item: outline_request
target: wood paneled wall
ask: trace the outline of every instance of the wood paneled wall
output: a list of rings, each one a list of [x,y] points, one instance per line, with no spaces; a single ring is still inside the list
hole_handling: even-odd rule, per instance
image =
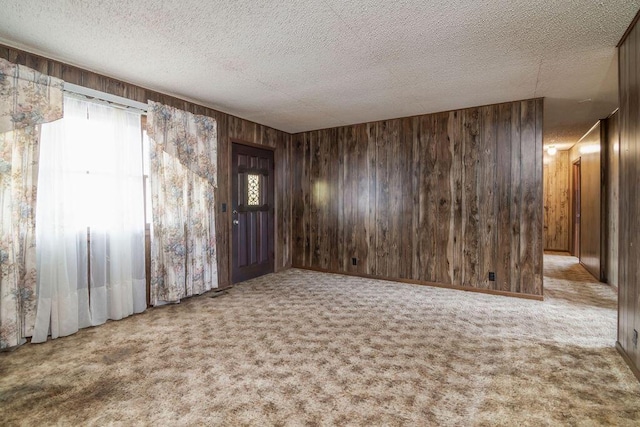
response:
[[[218,125],[218,187],[216,191],[217,208],[216,213],[216,230],[217,240],[219,288],[230,286],[230,239],[231,223],[230,168],[231,142],[242,142],[275,148],[276,181],[275,226],[276,231],[275,252],[275,271],[287,268],[291,265],[291,192],[289,174],[291,163],[291,135],[281,131],[236,117],[167,95],[149,90],[76,67],[6,46],[0,44],[0,57],[15,63],[22,64],[67,82],[145,103],[150,100],[173,106],[190,112],[215,118]],[[221,207],[223,203],[227,205],[227,211],[223,213]]]
[[[606,237],[606,246],[607,252],[605,270],[605,276],[608,284],[618,287],[618,257],[619,235],[619,140],[618,111],[604,121],[606,137],[604,147],[606,151],[606,171],[605,198],[606,216],[604,223],[607,228]]]
[[[546,156],[545,160],[543,177],[544,187],[544,250],[569,251],[569,232],[570,222],[569,199],[569,181],[570,173],[569,150],[563,150],[558,152],[553,156]]]
[[[637,185],[640,180],[640,109],[640,26],[636,22],[619,47],[619,94],[620,98],[619,119],[620,139],[619,180],[619,274],[618,278],[619,286],[618,347],[636,374],[640,376],[640,353],[637,342],[634,342],[634,330],[640,332],[640,190]]]
[[[293,135],[293,266],[447,285],[517,294],[542,295],[543,194],[542,171],[542,99],[529,100],[301,133]],[[489,281],[489,272],[496,272],[496,281]]]
[[[587,271],[599,280],[604,280],[604,259],[607,255],[602,253],[603,239],[601,210],[602,206],[601,187],[602,183],[601,174],[601,136],[602,126],[600,121],[570,149],[570,158],[571,164],[580,159],[581,169],[581,186],[580,193],[581,197],[580,224],[580,261]]]

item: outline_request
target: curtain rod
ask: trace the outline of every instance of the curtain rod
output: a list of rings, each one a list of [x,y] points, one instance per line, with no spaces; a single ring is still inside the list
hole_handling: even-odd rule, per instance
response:
[[[64,82],[63,90],[67,93],[84,97],[94,100],[105,102],[111,105],[120,107],[129,110],[134,110],[142,114],[147,115],[148,105],[144,103],[92,89],[66,82]]]

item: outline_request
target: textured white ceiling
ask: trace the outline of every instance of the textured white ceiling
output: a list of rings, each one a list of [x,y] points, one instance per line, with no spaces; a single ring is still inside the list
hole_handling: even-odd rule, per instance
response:
[[[617,64],[615,46],[639,8],[639,0],[549,0],[545,1],[525,0],[373,0],[355,1],[333,0],[184,0],[180,1],[134,0],[79,1],[75,0],[0,0],[0,42],[5,43],[152,89],[174,95],[289,132],[294,132],[536,97],[545,96],[545,144],[573,144],[599,118],[606,117],[617,105]]]

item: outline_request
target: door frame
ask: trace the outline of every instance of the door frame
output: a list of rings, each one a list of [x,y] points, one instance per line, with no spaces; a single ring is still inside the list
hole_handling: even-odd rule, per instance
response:
[[[227,211],[228,243],[227,249],[228,257],[228,278],[230,287],[234,285],[233,278],[233,213],[233,166],[233,145],[235,144],[264,150],[273,152],[274,200],[273,227],[273,240],[274,244],[273,265],[273,271],[277,272],[278,270],[276,261],[280,250],[278,239],[278,221],[279,209],[278,198],[279,194],[277,182],[279,177],[276,160],[278,151],[277,147],[268,146],[232,137],[229,140],[229,146],[227,158],[229,174],[228,175]]]
[[[572,255],[580,259],[581,233],[581,177],[581,157],[579,157],[574,161],[572,162],[571,175],[571,242],[570,249]],[[576,225],[577,212],[579,208],[580,212],[580,220]],[[578,239],[578,244],[576,248],[576,239]],[[576,234],[576,228],[578,229]]]

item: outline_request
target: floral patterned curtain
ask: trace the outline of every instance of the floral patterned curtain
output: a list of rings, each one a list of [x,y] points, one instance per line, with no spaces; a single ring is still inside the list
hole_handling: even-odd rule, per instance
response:
[[[176,302],[185,297],[198,294],[217,287],[217,258],[216,254],[214,189],[217,185],[217,132],[215,119],[196,115],[151,101],[146,125],[150,141],[150,179],[152,202],[153,224],[151,242],[151,305],[167,302]]]
[[[35,318],[36,296],[35,213],[39,149],[40,124],[60,119],[63,114],[63,82],[26,67],[0,59],[0,348],[12,347],[24,343],[24,337],[31,336]]]

